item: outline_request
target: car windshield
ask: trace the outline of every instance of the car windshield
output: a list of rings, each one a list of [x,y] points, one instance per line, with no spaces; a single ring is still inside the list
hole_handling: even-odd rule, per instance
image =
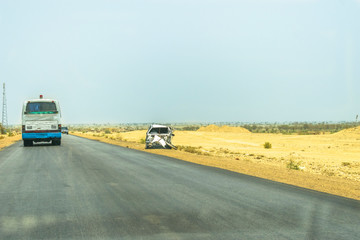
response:
[[[57,109],[55,103],[53,102],[29,102],[26,107],[26,113],[29,114],[52,114],[57,113]]]
[[[161,134],[167,134],[169,132],[168,128],[163,128],[163,127],[161,128],[152,128],[149,133],[151,133],[156,134],[154,133]]]

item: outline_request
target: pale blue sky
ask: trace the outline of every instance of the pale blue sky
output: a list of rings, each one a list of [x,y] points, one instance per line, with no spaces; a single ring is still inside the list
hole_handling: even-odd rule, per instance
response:
[[[60,100],[65,123],[92,123],[234,121],[246,122],[319,121],[353,121],[360,110],[360,0],[184,0],[114,1],[65,0],[57,1],[33,1],[0,0],[0,82],[6,82],[9,123],[20,124],[22,101],[42,95]]]

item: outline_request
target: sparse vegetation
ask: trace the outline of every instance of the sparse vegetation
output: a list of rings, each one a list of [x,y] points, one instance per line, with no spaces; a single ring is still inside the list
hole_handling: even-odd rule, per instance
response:
[[[116,139],[116,140],[123,141],[124,141],[123,137],[119,134],[117,134]]]
[[[0,124],[0,134],[5,134],[5,132],[6,132],[4,127],[3,127],[1,123]]]
[[[221,149],[224,154],[227,154],[231,152],[227,149]]]
[[[328,169],[324,169],[322,172],[322,174],[329,176],[334,176],[335,175],[334,171]]]
[[[187,152],[192,153],[199,154],[197,155],[201,155],[204,153],[199,149],[202,147],[198,147],[188,146],[179,145],[177,146],[176,146],[178,150]]]
[[[270,123],[264,123],[242,124],[237,125],[247,129],[253,133],[275,133],[288,134],[309,135],[317,135],[325,133],[334,133],[345,129],[354,127],[359,126],[359,122],[352,122],[332,123],[324,122],[318,123],[296,122],[286,124]]]
[[[145,138],[141,138],[139,142],[142,144],[145,144],[146,142]]]
[[[291,159],[291,161],[290,159],[286,165],[288,169],[295,170],[300,170],[300,166],[301,162],[300,161],[298,162],[295,161]]]
[[[347,166],[347,167],[351,166],[351,163],[349,162],[342,162],[342,166]]]
[[[201,127],[198,125],[188,125],[190,126],[177,127],[176,130],[181,131],[195,131],[199,129]]]
[[[8,134],[9,137],[11,137],[17,134],[11,131],[9,131]]]
[[[265,149],[271,149],[272,148],[272,144],[269,142],[265,142],[264,145],[263,145]]]

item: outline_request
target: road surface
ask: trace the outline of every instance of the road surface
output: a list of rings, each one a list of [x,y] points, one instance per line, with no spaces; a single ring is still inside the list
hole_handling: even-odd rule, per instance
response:
[[[343,198],[218,169],[194,164],[171,158],[102,143],[73,136],[63,136],[62,146],[41,145],[23,148],[22,141],[0,151],[0,239],[155,239],[217,239],[360,239],[360,201]]]

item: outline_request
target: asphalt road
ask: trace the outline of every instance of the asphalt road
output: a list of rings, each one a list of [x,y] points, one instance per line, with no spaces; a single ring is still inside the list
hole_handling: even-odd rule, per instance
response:
[[[147,153],[71,136],[64,136],[61,146],[42,145],[31,147],[23,147],[22,141],[0,151],[0,239],[158,239],[328,239],[360,239],[360,201],[353,200],[308,190],[210,167],[202,166],[167,157]]]

